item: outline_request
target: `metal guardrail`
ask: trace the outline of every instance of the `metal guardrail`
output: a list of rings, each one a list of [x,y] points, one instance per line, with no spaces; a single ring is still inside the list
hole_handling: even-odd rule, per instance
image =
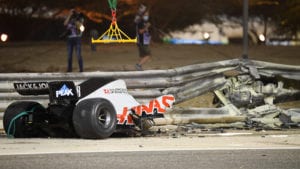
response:
[[[163,94],[173,94],[177,100],[175,104],[185,101],[209,91],[213,91],[226,83],[224,72],[233,70],[237,70],[241,72],[249,73],[255,76],[259,73],[260,75],[271,76],[281,75],[290,79],[300,80],[300,66],[294,66],[270,63],[266,62],[234,59],[216,62],[191,65],[165,70],[127,71],[129,72],[94,72],[72,73],[0,73],[0,112],[4,111],[8,105],[15,101],[31,100],[39,102],[44,105],[47,105],[48,101],[48,96],[22,96],[17,93],[13,87],[13,82],[45,81],[67,80],[71,80],[78,84],[90,78],[97,77],[110,77],[118,79],[124,79],[130,94],[134,96],[139,103],[144,103]],[[0,113],[0,119],[2,119],[4,113]]]
[[[163,94],[173,94],[176,96],[177,103],[184,101],[225,83],[225,80],[221,72],[234,69],[239,65],[239,60],[230,60],[211,63],[198,64],[165,70],[130,71],[126,72],[94,72],[72,73],[10,73],[0,74],[0,112],[3,112],[10,103],[20,100],[32,100],[37,101],[45,105],[48,103],[48,96],[22,96],[17,93],[13,87],[14,82],[45,81],[67,80],[71,80],[78,84],[90,78],[97,77],[112,77],[118,79],[124,79],[131,94],[139,101],[143,103]]]

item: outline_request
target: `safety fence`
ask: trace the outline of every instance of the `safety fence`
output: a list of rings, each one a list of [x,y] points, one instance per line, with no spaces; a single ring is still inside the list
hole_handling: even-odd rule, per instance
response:
[[[23,101],[27,100],[39,102],[44,105],[48,104],[49,97],[45,95],[27,96],[18,95],[13,86],[13,82],[34,82],[41,81],[45,82],[67,80],[74,81],[77,85],[90,78],[107,78],[107,77],[125,80],[129,92],[138,102],[143,103],[164,94],[172,94],[175,96],[176,100],[175,104],[185,101],[210,91],[212,91],[222,86],[226,83],[224,72],[229,72],[233,70],[237,70],[241,72],[249,73],[256,77],[258,73],[268,76],[273,76],[280,75],[291,79],[300,80],[300,66],[294,66],[270,63],[266,62],[234,59],[232,60],[228,60],[210,63],[205,63],[185,66],[172,69],[164,70],[129,71],[125,72],[124,71],[106,72],[102,71],[77,73],[0,73],[0,119],[2,119],[4,111],[8,105],[15,101]]]
[[[219,62],[199,64],[164,70],[131,71],[125,72],[94,72],[72,73],[10,73],[0,74],[0,112],[3,112],[5,109],[11,102],[25,100],[31,100],[40,102],[43,104],[47,104],[48,100],[48,96],[41,95],[33,96],[23,96],[18,94],[13,87],[13,82],[31,82],[40,81],[47,82],[51,81],[70,80],[78,84],[90,78],[103,78],[110,77],[125,80],[129,93],[135,97],[137,101],[142,103],[164,94],[174,94],[176,98],[176,102],[178,103],[201,94],[211,89],[219,86],[225,83],[225,79],[221,73],[228,70],[236,69],[239,64],[239,60],[228,60]]]

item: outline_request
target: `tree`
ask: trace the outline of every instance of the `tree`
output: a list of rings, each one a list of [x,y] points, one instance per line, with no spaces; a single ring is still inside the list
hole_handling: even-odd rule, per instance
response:
[[[298,30],[299,32],[300,24],[300,1],[298,0],[292,0],[284,1],[282,0],[280,8],[280,15],[278,15],[278,21],[279,31],[282,33],[289,33],[297,39],[299,38],[297,35]]]

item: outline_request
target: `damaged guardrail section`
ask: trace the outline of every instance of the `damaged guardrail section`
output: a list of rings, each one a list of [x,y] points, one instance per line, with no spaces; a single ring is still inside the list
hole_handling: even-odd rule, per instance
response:
[[[110,77],[125,80],[130,94],[134,96],[139,102],[144,103],[163,94],[173,94],[176,100],[175,107],[166,114],[164,118],[159,118],[154,121],[156,125],[177,124],[187,124],[208,125],[231,127],[238,123],[239,128],[268,128],[299,127],[300,121],[300,112],[299,105],[288,109],[280,108],[275,104],[288,101],[295,101],[300,104],[300,66],[293,66],[257,61],[233,59],[224,61],[191,65],[167,70],[154,70],[122,72],[95,72],[73,73],[12,73],[0,74],[0,112],[4,112],[7,106],[11,103],[18,100],[30,100],[37,101],[45,105],[48,103],[48,96],[22,96],[16,93],[12,83],[19,82],[25,82],[65,80],[71,80],[78,84],[87,79],[95,77]],[[214,93],[214,100],[215,108],[198,108],[194,107],[184,108],[177,107],[176,104],[189,100],[208,92]],[[0,113],[0,119],[4,114]]]

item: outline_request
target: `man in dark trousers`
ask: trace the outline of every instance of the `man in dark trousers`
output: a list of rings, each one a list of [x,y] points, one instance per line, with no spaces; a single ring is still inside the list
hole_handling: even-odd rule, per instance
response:
[[[75,49],[78,62],[79,66],[79,71],[82,72],[83,72],[83,60],[81,54],[81,39],[82,33],[84,29],[83,24],[84,19],[82,14],[81,13],[77,13],[75,10],[71,10],[68,16],[64,22],[64,26],[65,25],[68,32],[67,39],[67,43],[68,61],[68,65],[67,72],[72,72],[72,60],[73,50]]]
[[[137,44],[139,52],[139,57],[140,57],[139,61],[135,66],[136,70],[143,70],[142,65],[149,61],[151,57],[151,51],[149,45],[150,45],[151,37],[149,30],[150,25],[151,25],[149,21],[149,11],[145,5],[140,5],[138,12],[135,19],[137,36]]]

